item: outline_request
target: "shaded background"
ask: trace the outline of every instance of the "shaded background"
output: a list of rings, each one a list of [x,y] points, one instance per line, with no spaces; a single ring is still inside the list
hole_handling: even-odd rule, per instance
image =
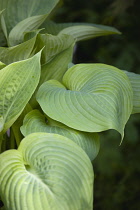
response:
[[[140,4],[138,0],[100,0],[96,1],[92,0],[88,1],[88,0],[83,1],[79,0],[71,1],[73,0],[63,0],[60,4],[61,8],[57,9],[52,17],[55,22],[87,22],[108,25],[113,26],[122,32],[122,35],[115,35],[98,38],[77,43],[76,52],[74,56],[74,63],[103,63],[140,74],[140,39],[139,41],[140,35]],[[121,210],[125,209],[130,210],[136,210],[140,209],[140,202],[139,198],[140,194],[140,131],[140,114],[134,114],[130,119],[126,126],[125,133],[125,137],[121,146],[119,146],[120,142],[120,137],[118,133],[114,131],[103,132],[101,136],[101,148],[98,156],[93,163],[94,167],[95,176],[94,199],[94,210]]]

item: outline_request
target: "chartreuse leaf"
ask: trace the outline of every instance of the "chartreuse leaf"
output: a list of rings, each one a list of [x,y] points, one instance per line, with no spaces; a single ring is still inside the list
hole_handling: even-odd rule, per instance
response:
[[[0,57],[1,61],[7,64],[13,63],[13,62],[22,60],[26,59],[30,57],[35,44],[36,38],[36,37],[33,38],[23,43],[13,47],[0,47]]]
[[[90,132],[98,132],[110,129],[115,129],[123,136],[124,131],[124,127],[132,111],[133,103],[133,94],[130,82],[127,76],[120,70],[114,67],[108,65],[102,64],[78,64],[70,68],[65,74],[63,78],[63,84],[55,80],[51,80],[43,83],[39,90],[37,94],[37,100],[43,110],[47,115],[53,119],[61,122],[72,128],[83,131]]]
[[[56,121],[47,118],[47,124],[46,121],[45,116],[41,114],[38,110],[32,110],[34,111],[29,112],[24,119],[23,124],[22,128],[21,126],[21,131],[24,136],[26,136],[29,134],[39,132],[54,133],[59,134],[66,137],[70,139],[80,146],[87,154],[89,157],[91,161],[96,157],[99,151],[99,137],[97,133],[91,133],[81,132],[70,128]]]
[[[5,10],[3,13],[7,27],[9,33],[10,32],[12,28],[16,26],[16,24],[23,20],[32,16],[36,16],[40,15],[49,14],[59,1],[60,0],[33,0],[35,1],[30,0],[26,1],[16,0],[0,0],[0,11]]]
[[[45,46],[45,48],[43,50],[41,58],[42,64],[45,64],[52,60],[53,58],[61,52],[67,49],[74,44],[74,40],[72,36],[63,34],[56,36],[49,34],[38,34],[36,45],[37,52]]]
[[[76,144],[68,138],[55,134],[39,133],[35,133],[29,135],[22,140],[18,150],[10,150],[5,152],[0,155],[0,193],[6,209],[10,210],[24,209],[37,210],[35,209],[44,210],[92,210],[93,194],[93,171],[91,162],[85,152]]]
[[[133,91],[133,107],[132,114],[136,113],[140,113],[140,76],[139,74],[131,73],[133,72],[124,71],[128,77],[131,83]]]
[[[59,33],[60,34],[68,34],[73,36],[76,40],[77,41],[85,40],[87,39],[94,38],[100,36],[108,35],[113,34],[120,34],[120,32],[116,29],[113,27],[101,25],[96,24],[80,23],[59,23],[57,24],[51,21],[48,21],[41,26],[46,28],[45,32],[50,33],[56,35]]]
[[[0,115],[2,120],[4,124],[3,128],[3,132],[5,131],[11,126],[21,113],[31,97],[37,86],[39,81],[40,75],[40,58],[41,52],[39,52],[39,53],[29,59],[10,64],[4,68],[0,71],[0,88],[1,92],[0,97]]]

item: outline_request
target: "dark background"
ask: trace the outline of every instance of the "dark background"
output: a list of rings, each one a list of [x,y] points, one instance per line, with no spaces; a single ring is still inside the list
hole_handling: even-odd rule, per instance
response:
[[[97,0],[99,1],[91,0],[87,0],[83,1],[79,0],[71,1],[73,0],[63,0],[60,4],[61,7],[54,12],[55,16],[51,16],[55,22],[88,22],[113,26],[122,32],[122,35],[115,35],[107,36],[81,42],[77,44],[76,52],[73,59],[74,63],[105,63],[128,71],[132,71],[140,74],[140,8],[140,4],[138,0]],[[119,146],[120,142],[120,137],[118,133],[114,131],[103,132],[101,136],[101,148],[98,156],[93,163],[95,175],[94,196],[94,210],[121,210],[125,209],[130,210],[136,210],[140,209],[140,133],[140,114],[134,114],[130,119],[126,126],[125,133],[125,137],[121,146]]]

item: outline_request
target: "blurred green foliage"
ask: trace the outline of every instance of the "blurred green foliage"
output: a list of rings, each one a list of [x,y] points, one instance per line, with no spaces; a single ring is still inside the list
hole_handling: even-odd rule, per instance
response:
[[[109,36],[105,37],[101,37],[83,42],[77,44],[76,51],[73,59],[75,63],[103,63],[115,66],[121,69],[135,72],[140,74],[140,60],[139,56],[140,46],[140,39],[139,41],[140,33],[139,26],[140,14],[139,10],[140,6],[140,2],[137,0],[112,0],[84,1],[78,0],[74,1],[68,0],[64,0],[60,2],[61,7],[53,17],[54,21],[61,22],[88,22],[113,26],[122,32],[122,35]],[[93,164],[95,173],[94,205],[94,210],[121,210],[125,209],[130,210],[136,210],[140,209],[140,202],[139,198],[140,190],[140,129],[140,114],[132,115],[126,126],[124,139],[121,146],[119,146],[120,142],[120,137],[118,133],[114,131],[102,132],[101,147],[100,152]]]

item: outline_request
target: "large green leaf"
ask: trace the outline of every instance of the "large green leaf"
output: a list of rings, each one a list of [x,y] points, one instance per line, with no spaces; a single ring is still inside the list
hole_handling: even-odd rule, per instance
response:
[[[124,71],[128,77],[131,83],[133,91],[133,107],[132,114],[136,113],[140,113],[140,76],[139,74],[131,73],[133,72]]]
[[[114,67],[108,65],[102,64],[79,64],[70,68],[65,74],[63,78],[63,84],[55,80],[51,80],[44,83],[39,89],[37,96],[37,100],[43,110],[47,115],[53,119],[61,122],[72,128],[83,131],[90,132],[99,132],[104,130],[113,129],[117,130],[123,137],[124,131],[124,127],[132,111],[133,103],[133,94],[130,82],[127,76],[120,70]]]
[[[37,86],[39,81],[40,75],[40,59],[41,51],[37,54],[29,59],[13,63],[7,66],[0,71],[0,88],[1,92],[0,97],[0,105],[1,129],[0,131],[5,131],[11,126],[21,113],[24,108],[31,97]]]
[[[0,60],[5,63],[7,64],[14,63],[12,62],[23,60],[29,58],[31,56],[32,50],[33,50],[36,39],[36,37],[33,38],[23,43],[13,47],[0,47]]]
[[[0,0],[0,10],[1,12],[4,8],[5,10],[3,13],[7,27],[8,31],[8,33],[11,31],[14,26],[15,26],[21,21],[32,16],[36,16],[40,15],[49,14],[56,5],[57,4],[59,0],[26,0],[28,1],[24,0]]]
[[[59,23],[57,24],[51,21],[48,21],[41,26],[44,27],[45,27],[47,33],[50,33],[56,35],[59,33],[60,34],[68,34],[73,36],[76,40],[77,41],[85,40],[87,39],[94,38],[100,36],[108,35],[113,34],[120,34],[120,32],[116,29],[113,27],[96,24],[82,23]]]
[[[34,210],[38,209],[43,210],[92,210],[93,194],[93,171],[91,163],[85,152],[76,144],[68,138],[56,134],[34,133],[22,140],[18,150],[10,150],[5,152],[0,155],[0,194],[7,210],[27,209]]]
[[[99,137],[97,133],[91,133],[81,132],[70,128],[56,121],[47,118],[47,124],[46,121],[45,116],[43,116],[38,110],[34,110],[30,112],[29,112],[24,119],[23,124],[22,128],[21,126],[21,131],[24,136],[26,136],[29,134],[39,132],[54,133],[59,134],[68,138],[72,140],[77,144],[86,152],[92,162],[95,157],[96,157],[99,151]]]

